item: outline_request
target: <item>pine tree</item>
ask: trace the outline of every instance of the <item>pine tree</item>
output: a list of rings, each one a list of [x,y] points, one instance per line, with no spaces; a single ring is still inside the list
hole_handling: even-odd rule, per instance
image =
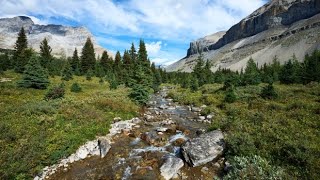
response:
[[[87,40],[82,50],[82,54],[80,60],[81,58],[81,70],[82,74],[86,74],[90,69],[92,71],[94,69],[96,61],[95,56],[94,47],[90,38],[87,38]]]
[[[286,84],[301,83],[301,73],[303,72],[302,69],[301,65],[297,60],[295,56],[294,55],[291,61],[291,59],[283,65],[280,72],[279,79],[281,83]]]
[[[67,61],[63,70],[62,71],[62,78],[60,79],[67,81],[71,80],[72,78],[73,80],[73,73],[70,63]]]
[[[199,84],[197,85],[201,86],[205,84],[206,82],[206,71],[205,73],[204,68],[205,62],[204,64],[203,55],[201,51],[196,61],[197,62],[194,68],[193,67],[193,71],[192,73],[195,79],[196,77]]]
[[[46,89],[49,84],[48,74],[46,70],[41,65],[38,58],[34,55],[30,58],[30,59],[27,65],[26,65],[24,73],[21,81],[18,82],[18,86],[20,87],[29,88],[42,89]]]
[[[51,54],[52,50],[48,43],[47,39],[45,37],[44,40],[40,43],[40,47],[41,65],[45,68],[46,68],[50,71],[51,62],[52,60],[52,56]]]
[[[252,58],[250,58],[245,69],[245,72],[243,77],[243,81],[244,85],[258,85],[261,81],[259,70],[257,66],[257,65]]]
[[[275,90],[273,86],[273,83],[271,82],[265,87],[264,87],[261,93],[261,97],[265,99],[274,99],[278,97],[278,95]]]
[[[94,74],[92,70],[93,69],[89,69],[86,74],[86,80],[91,81]]]
[[[102,54],[100,61],[100,64],[104,71],[106,72],[107,70],[108,69],[112,67],[109,67],[109,62],[108,64],[109,58],[107,51],[104,51]]]
[[[73,72],[77,75],[79,75],[75,72],[78,71],[79,71],[79,67],[80,61],[79,62],[78,52],[76,48],[75,49],[73,53],[73,55],[70,62],[71,68]]]
[[[137,55],[136,52],[136,50],[133,42],[132,44],[129,52],[131,61],[133,63],[135,63]]]
[[[24,28],[22,27],[18,35],[18,37],[15,44],[14,51],[15,49],[13,60],[14,60],[14,64],[15,70],[16,72],[20,73],[24,72],[25,66],[27,64],[30,57],[30,54],[26,52],[28,47],[27,48],[28,43],[27,42],[27,37]]]
[[[192,77],[191,82],[191,86],[190,87],[192,91],[193,92],[198,91],[199,85],[198,78],[193,76]]]
[[[303,65],[303,83],[306,84],[312,81],[315,81],[320,82],[320,51],[317,50],[313,52],[311,56],[307,55],[306,56]]]
[[[205,76],[204,79],[204,84],[208,84],[213,83],[213,74],[211,70],[211,66],[212,66],[209,61],[210,60],[207,60],[203,69],[204,72],[203,72]]]

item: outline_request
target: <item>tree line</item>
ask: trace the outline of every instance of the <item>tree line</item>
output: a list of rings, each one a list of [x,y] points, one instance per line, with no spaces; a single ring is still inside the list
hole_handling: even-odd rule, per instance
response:
[[[109,55],[107,51],[104,51],[101,56],[97,58],[94,50],[94,46],[90,38],[87,39],[82,49],[81,54],[79,54],[77,49],[75,49],[72,56],[65,59],[61,58],[57,58],[52,55],[52,50],[46,38],[40,43],[40,53],[36,53],[33,49],[28,47],[27,37],[24,28],[21,28],[16,41],[13,54],[5,53],[0,55],[0,73],[6,70],[13,69],[15,72],[23,74],[22,80],[18,82],[18,87],[45,89],[50,85],[49,76],[61,76],[61,81],[68,81],[74,77],[72,76],[85,76],[88,81],[94,76],[100,78],[100,82],[108,81],[111,89],[116,89],[121,84],[132,89],[130,96],[133,100],[140,104],[145,104],[147,101],[150,93],[157,91],[159,86],[163,81],[162,76],[166,73],[149,60],[145,44],[143,40],[140,40],[138,49],[137,51],[133,42],[130,49],[131,50],[125,50],[122,56],[119,51],[116,54],[114,59]]]

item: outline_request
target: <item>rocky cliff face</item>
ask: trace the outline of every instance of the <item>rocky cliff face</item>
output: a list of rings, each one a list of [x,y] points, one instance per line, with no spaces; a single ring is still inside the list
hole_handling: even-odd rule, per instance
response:
[[[206,36],[190,43],[190,47],[187,52],[187,57],[188,57],[194,54],[198,54],[200,50],[201,51],[204,52],[209,51],[209,46],[216,43],[219,39],[223,37],[223,34],[224,36],[226,32],[224,31],[220,31],[222,32],[218,32],[211,35]]]
[[[218,67],[236,70],[243,68],[250,57],[254,58],[261,65],[265,63],[271,62],[274,56],[278,57],[280,61],[287,61],[294,54],[301,60],[303,60],[304,55],[320,47],[320,0],[273,0],[268,3],[254,12],[250,15],[229,29],[223,37],[216,42],[211,44],[204,48],[204,57],[212,62],[213,66],[212,71],[216,70]],[[167,67],[168,72],[177,70],[190,71],[195,63],[194,62],[197,56],[197,52],[188,50],[187,57]]]
[[[52,52],[54,56],[72,56],[74,49],[77,48],[80,52],[87,38],[90,37],[94,44],[96,55],[101,55],[105,49],[98,45],[93,36],[86,28],[82,27],[70,27],[59,25],[39,25],[35,24],[29,17],[20,16],[12,18],[6,18],[0,19],[0,48],[5,49],[13,49],[18,33],[23,26],[27,33],[28,45],[37,51],[39,51],[40,42],[45,38],[47,38],[49,44],[53,50]]]

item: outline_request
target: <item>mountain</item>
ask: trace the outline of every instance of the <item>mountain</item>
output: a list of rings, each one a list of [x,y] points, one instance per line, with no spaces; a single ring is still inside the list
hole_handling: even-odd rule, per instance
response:
[[[93,36],[86,28],[82,27],[73,27],[58,25],[39,25],[34,23],[31,18],[23,16],[17,16],[19,17],[8,18],[4,18],[0,19],[0,49],[13,49],[18,33],[23,26],[26,30],[28,41],[28,45],[34,49],[38,52],[40,51],[40,42],[45,38],[47,38],[49,44],[52,48],[52,54],[57,57],[66,56],[72,56],[74,50],[76,47],[80,53],[87,38],[90,37],[94,44],[95,50],[97,56],[102,54],[105,49],[99,45],[98,45]],[[108,54],[111,55],[110,51]]]
[[[185,71],[190,72],[195,64],[195,61],[198,56],[198,50],[202,50],[205,59],[209,60],[213,66],[210,70],[215,71],[220,67],[235,70],[239,70],[246,66],[247,61],[252,57],[259,65],[272,62],[275,56],[281,62],[288,61],[294,54],[301,62],[306,53],[310,53],[316,49],[320,49],[320,0],[272,0],[232,27],[224,34],[222,32],[212,35],[216,37],[222,36],[216,41],[203,43],[203,38],[191,43],[186,57],[175,63],[167,67],[167,71]]]

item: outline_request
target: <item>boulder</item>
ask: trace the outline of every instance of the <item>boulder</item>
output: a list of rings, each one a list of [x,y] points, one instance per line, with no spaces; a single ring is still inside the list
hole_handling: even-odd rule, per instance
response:
[[[186,161],[190,166],[195,167],[205,164],[212,161],[223,154],[223,151],[225,147],[224,138],[223,134],[220,130],[217,130],[210,132],[200,135],[200,136],[190,140],[185,143],[182,147],[182,152],[183,156]]]
[[[161,175],[164,179],[168,180],[175,176],[184,165],[184,163],[182,159],[176,157],[171,155],[168,155],[164,157],[164,162],[160,169]]]
[[[201,108],[197,107],[193,107],[191,108],[192,112],[201,112]]]
[[[107,138],[99,138],[98,140],[98,144],[100,152],[100,157],[103,158],[106,156],[111,147],[110,142]]]

